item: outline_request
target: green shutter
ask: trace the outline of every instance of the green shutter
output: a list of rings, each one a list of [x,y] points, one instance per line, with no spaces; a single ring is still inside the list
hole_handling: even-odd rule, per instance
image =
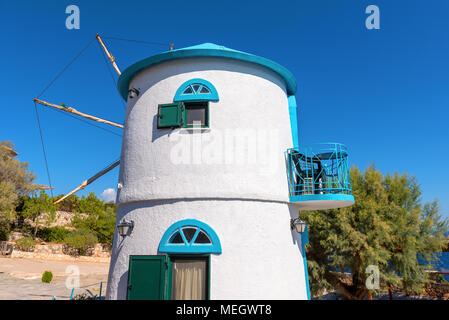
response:
[[[182,125],[182,112],[184,108],[183,103],[175,103],[171,104],[162,104],[158,106],[158,128],[162,128],[179,127]]]
[[[166,261],[165,256],[159,256],[130,256],[130,264],[129,262],[127,300],[164,300],[166,269]]]

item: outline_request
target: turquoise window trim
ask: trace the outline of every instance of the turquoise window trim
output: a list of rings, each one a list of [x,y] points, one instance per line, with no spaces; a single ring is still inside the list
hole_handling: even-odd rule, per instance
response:
[[[218,93],[215,87],[209,81],[202,79],[198,78],[194,78],[187,81],[182,84],[177,90],[175,96],[173,100],[174,102],[195,101],[219,101]],[[200,85],[199,89],[195,92],[190,94],[183,94],[184,90],[185,90],[190,86],[195,84],[199,84]],[[210,93],[199,93],[203,87],[206,87]]]
[[[193,128],[194,126],[188,124],[188,111],[199,107],[193,105],[194,101],[190,102],[190,103],[186,101],[184,105],[184,110],[182,114],[183,123],[181,127],[186,128]],[[206,112],[205,119],[205,124],[200,126],[202,128],[209,128],[210,124],[209,123],[210,118],[209,115],[209,105],[208,101],[204,102],[200,102],[198,103],[205,104],[205,114]]]
[[[301,235],[301,243],[303,256],[304,270],[306,286],[307,294],[307,299],[310,300],[311,300],[310,289],[309,284],[308,273],[307,262],[305,245],[309,243],[308,228],[307,224],[305,230]]]
[[[195,243],[195,241],[197,237],[200,232],[200,228],[197,228],[197,229],[191,241],[191,243]]]
[[[216,233],[210,226],[205,223],[195,219],[184,219],[186,220],[181,220],[171,225],[165,232],[160,242],[158,250],[165,253],[208,253],[221,254],[222,250],[220,241]],[[211,241],[211,244],[195,244],[194,242],[201,229],[208,236]],[[186,227],[196,227],[197,231],[189,244],[181,229]],[[184,242],[181,244],[168,243],[173,234],[178,231],[179,231]]]
[[[183,232],[181,232],[181,228],[178,228],[177,232],[178,231],[179,231],[184,242],[185,243],[181,245],[186,245],[188,242]],[[178,245],[180,244],[175,244]],[[168,245],[168,242],[167,243]]]
[[[291,129],[293,144],[294,148],[299,147],[299,143],[298,120],[298,111],[296,101],[296,99],[294,95],[290,95],[289,97],[288,95],[288,101],[289,113],[290,117]]]

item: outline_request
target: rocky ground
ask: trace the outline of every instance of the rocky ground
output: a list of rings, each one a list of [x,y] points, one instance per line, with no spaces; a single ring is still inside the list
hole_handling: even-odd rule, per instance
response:
[[[394,292],[393,295],[393,300],[448,300],[448,298],[435,296],[423,295],[405,295],[404,293],[398,292]],[[336,292],[332,292],[319,297],[312,298],[312,300],[342,300],[342,296]],[[373,296],[373,300],[390,300],[388,292],[386,292],[382,294],[377,296]]]
[[[80,274],[79,281],[79,288],[75,288],[74,295],[90,292],[97,295],[99,294],[100,282],[103,282],[102,295],[105,294],[109,265],[105,263],[70,262],[6,258],[0,256],[0,300],[50,300],[54,297],[57,299],[70,299],[71,289],[66,287],[67,278],[72,273],[66,273],[67,266],[76,266],[79,270]],[[42,273],[47,270],[53,271],[53,279],[50,284],[42,283],[41,279]]]

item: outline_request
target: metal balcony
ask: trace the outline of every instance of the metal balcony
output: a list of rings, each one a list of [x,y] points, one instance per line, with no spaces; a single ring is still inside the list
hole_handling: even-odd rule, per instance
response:
[[[289,186],[289,196],[290,202],[298,205],[301,210],[316,210],[338,208],[352,205],[354,202],[354,198],[352,194],[348,163],[348,155],[346,146],[338,143],[322,143],[312,145],[288,149],[286,153],[287,159],[287,171]]]

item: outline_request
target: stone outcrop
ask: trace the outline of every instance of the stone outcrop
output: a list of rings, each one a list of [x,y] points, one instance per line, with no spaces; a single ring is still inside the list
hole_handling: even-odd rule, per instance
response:
[[[75,229],[71,225],[72,221],[75,216],[75,214],[71,212],[61,211],[56,211],[55,214],[54,219],[50,219],[48,213],[42,214],[38,219],[37,224],[42,228],[47,227],[51,227],[60,226],[71,230]],[[33,227],[34,227],[34,222],[29,219],[25,219],[25,223]],[[82,213],[79,217],[84,218],[88,216],[88,214]],[[47,222],[50,220],[50,223]]]

